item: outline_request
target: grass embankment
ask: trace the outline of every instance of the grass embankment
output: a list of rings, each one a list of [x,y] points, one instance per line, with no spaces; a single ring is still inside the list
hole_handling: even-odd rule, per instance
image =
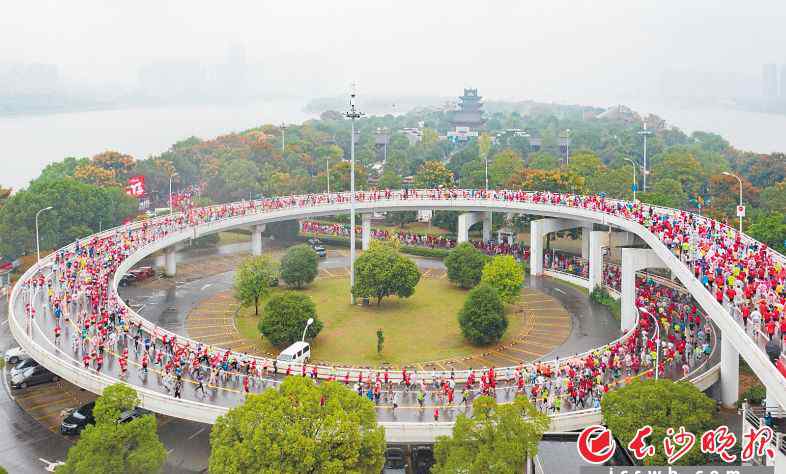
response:
[[[406,364],[452,358],[485,352],[488,348],[472,346],[463,339],[457,320],[457,314],[466,297],[466,291],[456,288],[446,279],[425,278],[420,281],[413,296],[404,300],[394,297],[384,299],[381,306],[351,306],[349,300],[349,283],[347,278],[320,278],[302,292],[310,296],[316,304],[318,317],[324,324],[324,328],[312,344],[312,360],[325,361],[363,366],[378,366],[384,362],[398,366]],[[263,351],[275,354],[279,351],[260,336],[253,307],[241,308],[236,321],[239,332]],[[516,314],[512,305],[507,308],[510,324],[502,343],[510,342],[521,332],[524,322],[523,318]],[[384,348],[381,356],[376,353],[376,332],[379,328],[384,331]]]

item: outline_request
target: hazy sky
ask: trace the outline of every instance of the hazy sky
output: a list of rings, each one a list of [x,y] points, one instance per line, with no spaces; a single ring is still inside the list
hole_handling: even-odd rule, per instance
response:
[[[269,65],[271,80],[308,79],[319,82],[321,91],[341,93],[354,79],[366,93],[444,94],[467,85],[481,86],[483,95],[494,98],[533,98],[580,101],[585,94],[601,98],[606,91],[630,93],[652,87],[665,68],[745,72],[757,78],[764,62],[786,62],[786,35],[782,34],[786,2],[771,0],[728,1],[724,0],[463,1],[296,0],[260,1],[140,1],[128,2],[84,0],[70,1],[8,2],[0,19],[0,60],[36,61],[59,64],[65,77],[101,82],[135,81],[139,65],[158,59],[188,58],[206,61],[221,60],[231,45],[245,46],[248,61]]]

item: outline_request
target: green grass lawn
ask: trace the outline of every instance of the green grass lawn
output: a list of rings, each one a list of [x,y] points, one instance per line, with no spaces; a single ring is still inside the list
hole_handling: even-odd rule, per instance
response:
[[[349,281],[345,278],[319,278],[309,288],[302,291],[313,299],[316,305],[318,318],[324,323],[324,328],[312,344],[312,360],[366,366],[378,366],[384,362],[397,366],[418,362],[434,361],[488,351],[488,347],[475,347],[466,342],[461,334],[457,319],[457,314],[465,299],[466,291],[456,288],[446,279],[423,278],[418,285],[414,295],[408,299],[390,298],[384,299],[381,306],[351,306],[349,300]],[[260,336],[253,307],[241,309],[236,320],[238,330],[244,337],[254,341],[260,350],[275,354],[279,351]],[[502,343],[510,341],[521,332],[524,323],[523,318],[514,314],[512,305],[506,309],[511,321]],[[376,332],[379,328],[383,330],[385,339],[382,356],[376,354]]]

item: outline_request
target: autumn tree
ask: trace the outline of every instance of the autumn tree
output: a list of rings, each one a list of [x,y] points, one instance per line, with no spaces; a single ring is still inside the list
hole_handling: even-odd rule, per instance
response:
[[[211,430],[209,472],[233,474],[258,472],[290,474],[311,473],[342,474],[347,473],[377,474],[381,471],[384,461],[385,442],[384,429],[376,424],[376,413],[373,403],[336,382],[315,383],[308,378],[288,377],[276,388],[270,388],[261,393],[248,395],[242,405],[230,409],[228,413],[218,418]]]
[[[546,171],[537,169],[527,168],[513,176],[508,180],[507,187],[517,189],[536,191],[567,192],[584,193],[586,190],[586,179],[571,172],[557,169]]]
[[[135,165],[135,161],[133,157],[129,155],[120,153],[116,151],[107,151],[92,157],[91,164],[113,173],[115,179],[122,184],[129,178]]]
[[[739,202],[739,182],[733,176],[721,175],[716,175],[709,179],[708,186],[710,198],[708,212],[719,218],[725,217],[732,218],[736,216],[736,207]],[[744,176],[740,176],[742,181],[743,201],[750,207],[754,207],[758,206],[760,189],[754,187]]]
[[[103,168],[92,163],[92,162],[80,165],[74,170],[74,178],[86,184],[102,187],[120,187],[121,185],[119,181],[117,181],[115,174],[112,170]]]
[[[415,185],[419,188],[435,188],[443,186],[449,187],[452,183],[453,177],[450,171],[441,161],[426,161],[418,170],[417,174],[415,176]]]

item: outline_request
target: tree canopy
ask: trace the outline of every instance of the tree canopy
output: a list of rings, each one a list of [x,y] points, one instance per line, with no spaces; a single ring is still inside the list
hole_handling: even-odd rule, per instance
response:
[[[278,389],[268,389],[260,394],[249,395],[244,404],[234,408],[218,419],[211,432],[210,472],[218,474],[272,473],[333,473],[337,474],[350,473],[376,474],[381,471],[384,460],[385,441],[383,428],[377,425],[374,405],[365,397],[361,397],[336,382],[316,384],[306,377],[287,377]]]
[[[449,252],[447,257],[443,260],[447,270],[447,276],[449,280],[462,288],[471,288],[477,285],[480,281],[484,265],[488,261],[488,257],[474,247],[473,243],[467,242],[462,242]]]
[[[55,472],[59,474],[111,474],[118,473],[143,474],[159,472],[166,458],[166,451],[157,434],[157,423],[154,415],[148,414],[124,423],[117,423],[119,414],[139,403],[136,392],[125,384],[115,384],[105,389],[104,394],[96,400],[95,412],[96,424],[87,426],[81,433],[77,442],[70,448],[64,465],[58,467]]]
[[[281,261],[280,268],[280,278],[288,285],[297,288],[302,288],[312,282],[318,274],[318,255],[311,247],[305,244],[301,244],[289,248]]]
[[[235,296],[243,305],[247,306],[253,304],[255,308],[255,314],[258,315],[259,303],[260,299],[269,294],[272,282],[277,278],[277,268],[274,262],[267,256],[256,256],[245,259],[239,266],[236,272],[234,286]]]
[[[524,396],[519,396],[510,404],[498,404],[492,397],[480,396],[473,403],[473,414],[471,418],[463,414],[458,414],[451,437],[442,436],[438,437],[434,448],[436,464],[432,468],[431,472],[435,474],[444,474],[460,472],[470,474],[512,474],[524,472],[526,468],[526,460],[537,455],[539,443],[550,424],[549,417],[541,412]]]
[[[419,270],[412,260],[401,255],[390,245],[373,240],[369,249],[356,259],[355,266],[355,285],[351,290],[356,297],[373,298],[377,299],[377,305],[381,304],[382,299],[393,295],[404,298],[414,295],[415,288],[421,277]]]
[[[524,269],[522,265],[517,262],[513,256],[507,255],[498,255],[493,258],[484,266],[482,271],[481,282],[489,285],[495,289],[504,303],[511,303],[517,300],[520,294],[524,279]]]
[[[273,295],[266,303],[262,317],[259,322],[258,327],[261,333],[274,345],[278,347],[285,347],[301,339],[308,320],[313,317],[314,321],[309,327],[306,333],[306,337],[312,339],[317,336],[323,327],[323,323],[317,319],[316,307],[309,296],[291,291]]]
[[[650,380],[637,380],[630,384],[605,394],[601,401],[603,422],[625,446],[632,440],[638,429],[645,425],[653,426],[653,433],[647,440],[656,446],[661,446],[668,428],[685,427],[686,431],[694,433],[702,433],[712,426],[716,403],[688,382],[674,382],[668,379]],[[695,465],[704,464],[704,458],[700,450],[701,443],[697,442],[693,449],[676,463],[682,465]],[[666,459],[662,449],[657,449],[655,456],[647,458],[645,462],[651,465],[666,465]]]
[[[470,290],[463,306],[458,315],[458,320],[464,337],[474,345],[485,345],[497,342],[501,339],[508,326],[508,320],[504,312],[504,305],[497,291],[489,285],[484,283]]]

